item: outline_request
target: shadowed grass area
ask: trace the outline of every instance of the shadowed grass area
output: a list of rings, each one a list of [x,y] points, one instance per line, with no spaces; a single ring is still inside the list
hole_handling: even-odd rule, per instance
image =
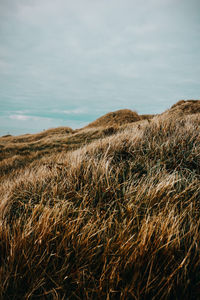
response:
[[[7,299],[200,299],[200,218],[199,214],[200,202],[200,113],[177,114],[175,119],[173,113],[167,112],[150,120],[143,120],[122,126],[116,126],[81,129],[76,131],[61,132],[37,139],[30,135],[29,140],[19,142],[22,137],[3,137],[0,141],[3,146],[1,166],[2,179],[0,185],[1,200],[0,219],[1,223],[0,232],[0,299]],[[20,148],[21,143],[29,149],[30,161]],[[39,139],[40,146],[46,145],[46,152],[41,148],[34,150]],[[16,162],[20,155],[22,163]],[[189,102],[190,107],[195,103]],[[14,147],[14,138],[17,140]]]

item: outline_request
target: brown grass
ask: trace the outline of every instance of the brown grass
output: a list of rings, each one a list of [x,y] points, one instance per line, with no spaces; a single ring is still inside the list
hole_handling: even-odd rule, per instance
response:
[[[65,138],[58,133],[57,140],[62,142],[61,151],[56,151],[56,135],[52,135],[47,144],[48,136],[43,140],[50,148],[46,154],[34,158],[26,163],[26,155],[22,154],[25,163],[14,170],[16,158],[12,137],[3,138],[10,139],[8,145],[4,140],[2,156],[7,146],[11,148],[9,158],[2,158],[1,167],[6,169],[10,159],[9,173],[2,172],[2,179],[0,185],[1,202],[0,229],[0,299],[160,299],[200,299],[200,219],[199,215],[200,199],[200,113],[169,119],[164,115],[154,117],[150,122],[145,120],[122,127],[113,127],[110,133],[108,128],[90,128],[71,133]],[[76,151],[65,147],[65,139],[79,135]],[[27,148],[32,142],[25,142]],[[29,157],[36,155],[33,150]],[[20,147],[19,140],[15,147]],[[92,141],[93,134],[97,139]],[[84,143],[88,135],[88,142]]]
[[[123,125],[129,123],[137,122],[137,121],[141,120],[140,116],[135,112],[127,109],[124,109],[113,112],[111,112],[99,118],[93,122],[86,126],[87,128],[103,126],[103,127],[110,126],[118,126]]]
[[[143,114],[145,115],[140,115],[140,118],[143,120],[150,120],[157,115],[149,114]]]
[[[173,115],[175,114],[181,116],[181,115],[192,114],[200,113],[200,100],[180,100],[175,104],[168,110],[163,114],[169,114]]]
[[[81,147],[101,138],[111,135],[124,129],[119,126],[106,126],[108,127],[89,128],[85,128],[78,130],[73,130],[67,127],[64,127],[53,129],[48,130],[38,134],[29,134],[18,136],[8,136],[0,138],[0,177],[5,176],[16,176],[16,172],[21,169],[29,166],[31,168],[31,163],[36,162],[38,165],[38,161],[43,158],[63,151],[67,152]]]

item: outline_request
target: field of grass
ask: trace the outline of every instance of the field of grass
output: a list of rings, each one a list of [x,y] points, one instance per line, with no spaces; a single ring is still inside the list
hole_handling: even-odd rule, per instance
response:
[[[8,136],[0,137],[0,225],[0,299],[133,299],[137,300],[150,299],[178,299],[200,300],[200,101],[180,101],[169,110],[160,115],[151,116],[147,115],[123,124],[120,112],[120,122],[108,122],[108,115],[89,126],[78,130],[73,130],[66,127],[49,130],[36,135]]]

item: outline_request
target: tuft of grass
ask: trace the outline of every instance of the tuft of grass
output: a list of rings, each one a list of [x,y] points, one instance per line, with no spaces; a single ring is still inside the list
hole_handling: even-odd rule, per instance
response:
[[[200,218],[199,214],[200,200],[200,113],[176,115],[167,113],[156,116],[149,123],[146,119],[127,125],[80,129],[74,132],[65,132],[48,135],[39,140],[36,136],[20,142],[21,137],[3,137],[0,141],[4,147],[2,151],[0,193],[1,197],[0,210],[0,299],[163,299],[200,299]],[[21,148],[21,144],[30,150],[28,156]],[[34,150],[39,141],[41,149]]]

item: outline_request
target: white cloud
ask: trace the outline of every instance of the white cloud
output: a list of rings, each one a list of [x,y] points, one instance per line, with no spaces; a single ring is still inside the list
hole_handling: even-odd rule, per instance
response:
[[[15,111],[15,115],[22,115],[30,113],[30,110],[26,109],[27,110],[19,110]]]
[[[49,121],[52,119],[50,118],[46,118],[42,117],[34,116],[19,114],[12,114],[14,115],[9,115],[9,118],[13,120],[24,121],[36,121],[34,122],[39,121]]]
[[[63,113],[69,115],[73,114],[77,115],[84,114],[88,112],[88,110],[82,108],[78,108],[76,109],[68,110],[64,110]]]
[[[24,121],[28,120],[30,117],[25,115],[10,115],[9,118],[13,120],[17,120]]]
[[[50,113],[62,114],[69,115],[81,115],[86,114],[91,112],[92,111],[88,108],[84,108],[80,107],[81,108],[66,109],[68,110],[64,109],[63,110],[59,109],[54,109],[50,110]]]

